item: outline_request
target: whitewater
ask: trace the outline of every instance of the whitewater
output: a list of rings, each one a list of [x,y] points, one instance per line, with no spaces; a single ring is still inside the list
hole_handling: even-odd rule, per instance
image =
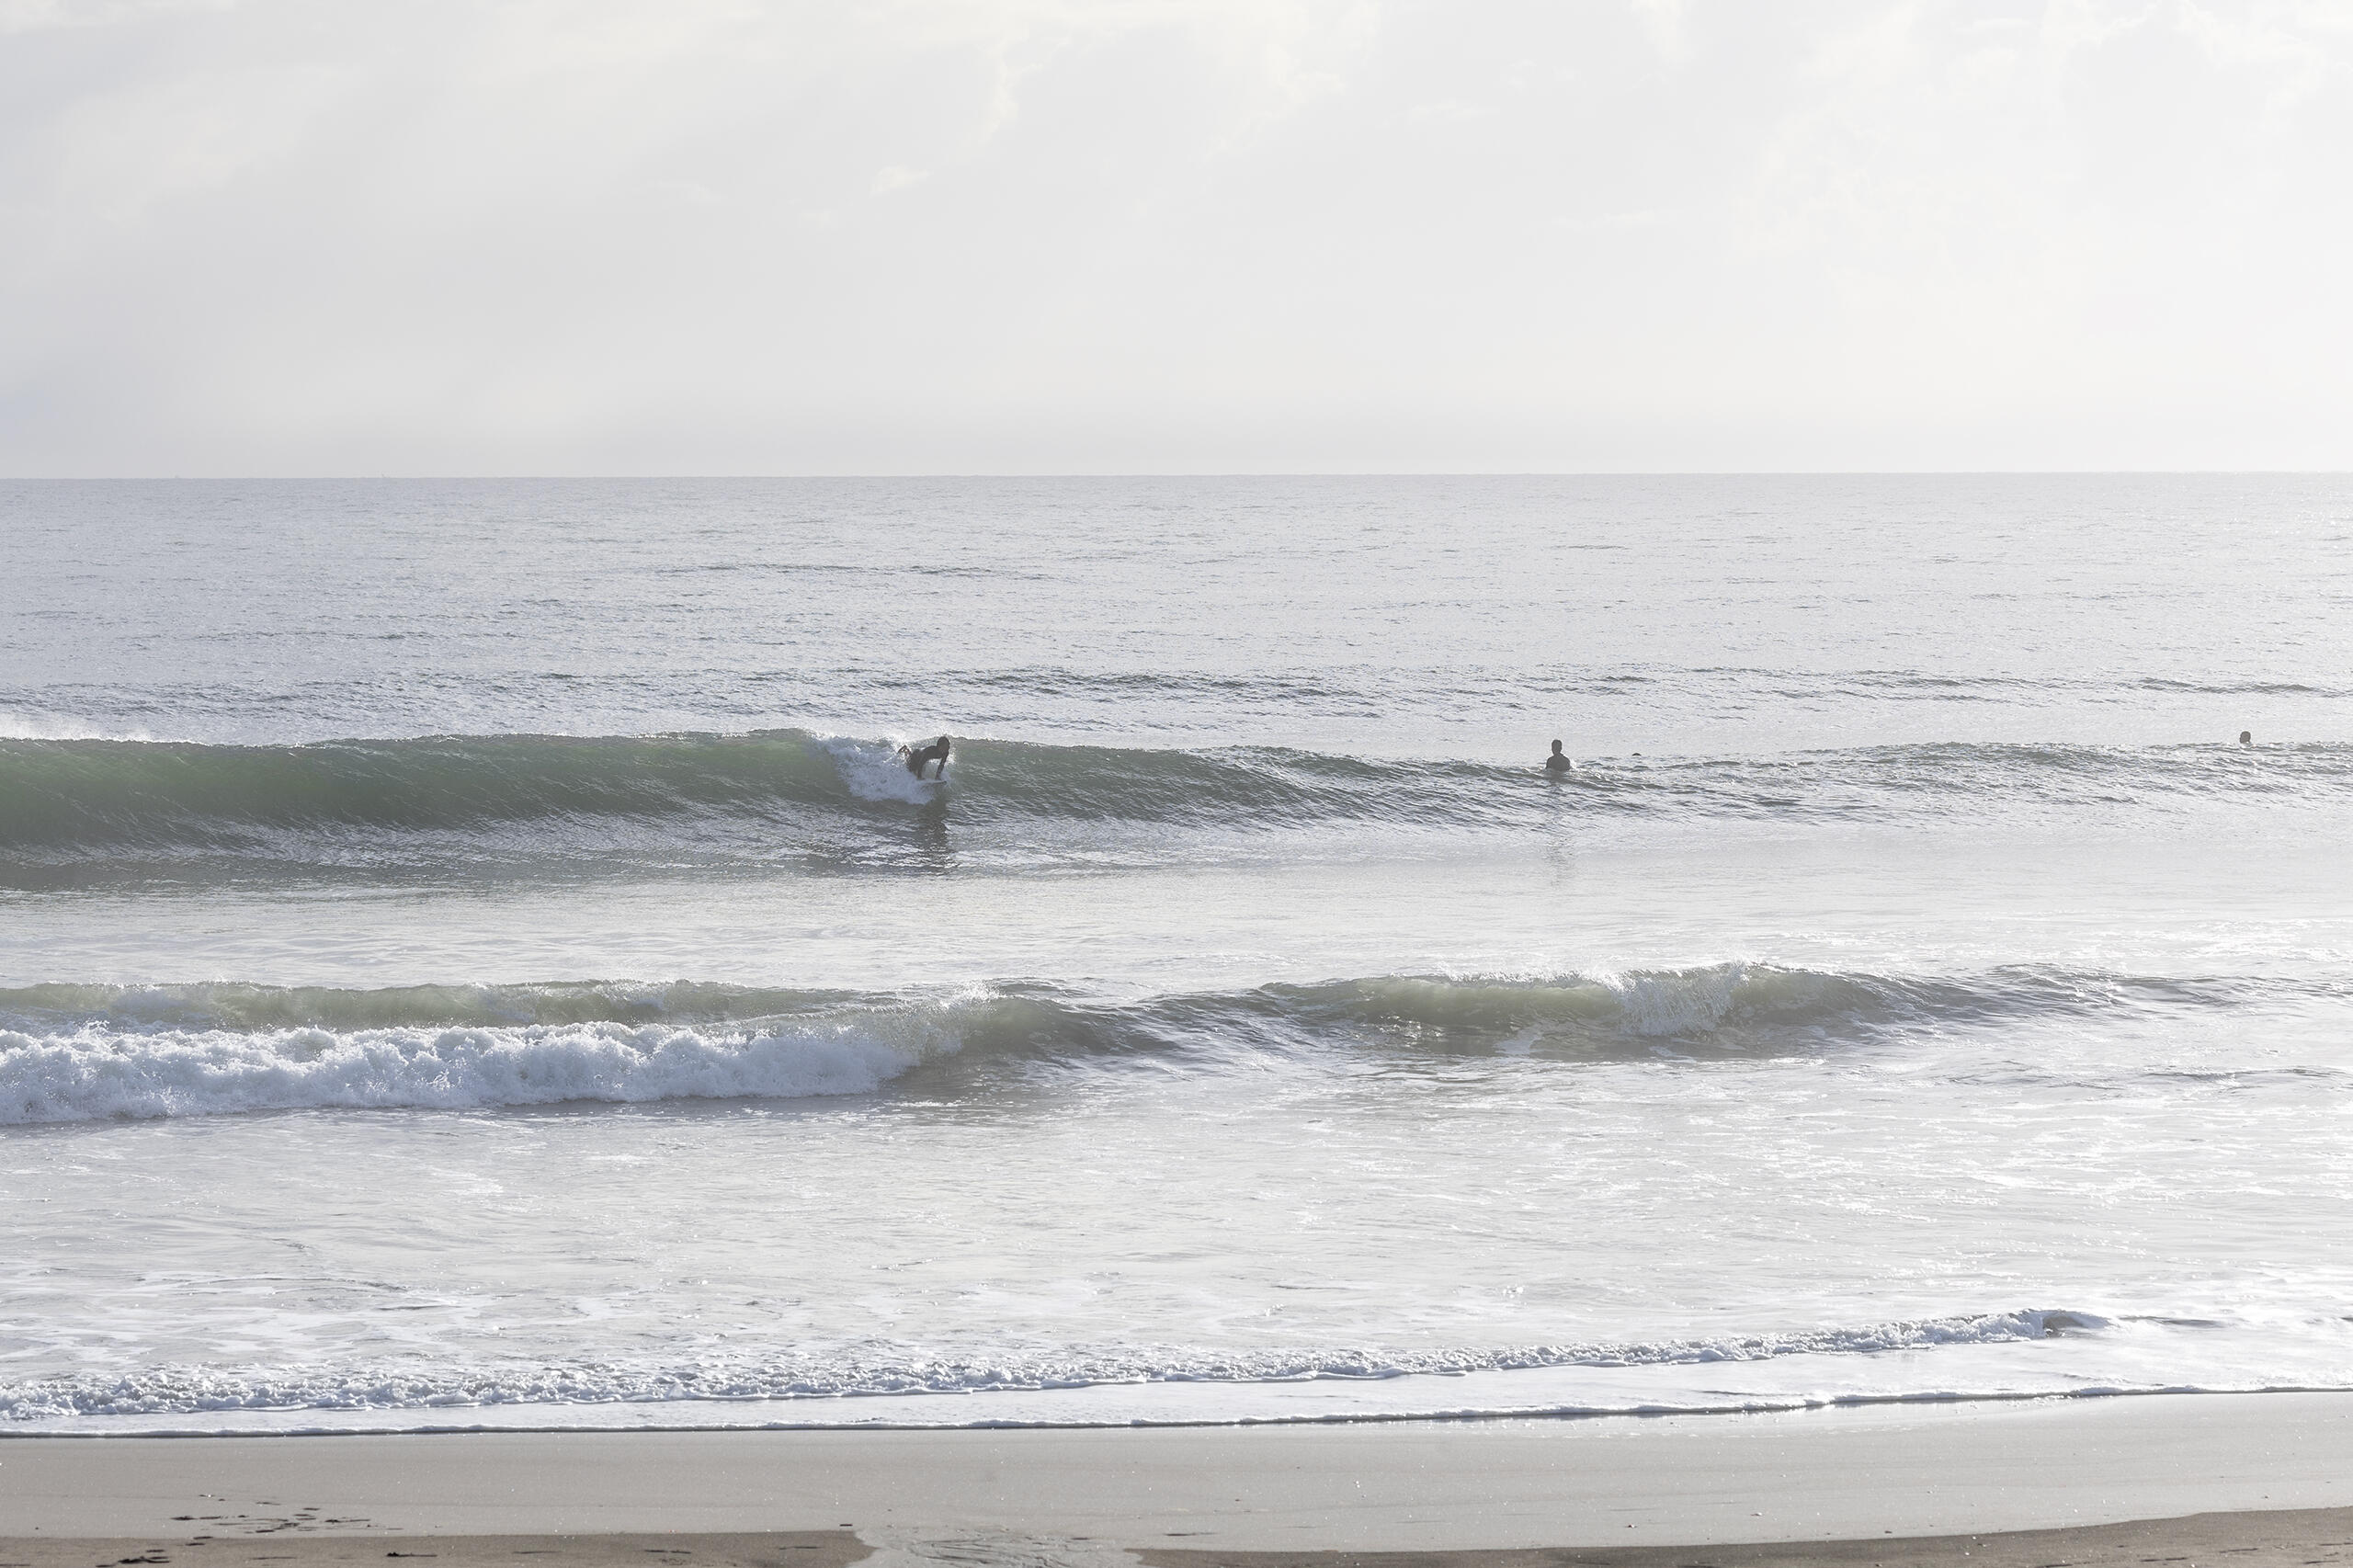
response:
[[[2347,672],[2353,483],[2321,476],[1676,479],[52,483],[0,484],[0,1431],[115,1433],[529,1427],[1198,1423],[1792,1409],[1829,1403],[2353,1387],[2353,678]],[[943,783],[912,779],[895,748],[947,731],[957,749]],[[1557,779],[1538,766],[1556,736],[1579,766]]]

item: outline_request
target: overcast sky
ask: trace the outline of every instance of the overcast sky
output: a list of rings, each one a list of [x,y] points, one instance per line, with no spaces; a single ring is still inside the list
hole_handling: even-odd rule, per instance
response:
[[[43,473],[501,473],[2353,467],[2353,0],[0,0],[0,472]]]

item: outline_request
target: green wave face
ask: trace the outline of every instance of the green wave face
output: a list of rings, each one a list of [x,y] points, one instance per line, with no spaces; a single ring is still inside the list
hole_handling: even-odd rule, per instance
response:
[[[1383,975],[1107,1002],[1056,985],[1020,982],[949,992],[870,993],[688,982],[574,981],[506,984],[420,984],[382,988],[289,987],[230,981],[148,985],[45,983],[0,990],[0,1028],[22,1041],[92,1033],[129,1040],[172,1035],[561,1028],[602,1024],[687,1029],[715,1040],[813,1028],[946,1033],[991,1053],[1075,1055],[1138,1050],[1286,1051],[1377,1041],[1442,1050],[1541,1045],[1567,1050],[1648,1049],[1654,1042],[1781,1051],[1789,1040],[1858,1040],[1889,1029],[2185,1006],[2231,1006],[2243,998],[2232,984],[2021,965],[1960,976],[1882,975],[1730,961],[1693,968],[1545,976]]]
[[[90,740],[0,740],[0,868],[84,869],[175,860],[335,869],[425,860],[469,866],[567,857],[612,862],[741,859],[797,851],[852,861],[904,843],[911,828],[957,829],[1043,850],[1080,843],[1166,846],[1166,829],[1231,840],[1311,832],[1522,835],[1576,822],[1630,818],[1911,822],[1985,813],[2258,809],[2281,801],[2353,809],[2353,746],[2124,748],[1933,744],[1738,757],[1590,759],[1568,775],[1463,761],[1370,759],[1268,747],[1176,750],[960,740],[944,780],[916,780],[890,742],[773,732],[632,737],[450,736],[267,747]]]

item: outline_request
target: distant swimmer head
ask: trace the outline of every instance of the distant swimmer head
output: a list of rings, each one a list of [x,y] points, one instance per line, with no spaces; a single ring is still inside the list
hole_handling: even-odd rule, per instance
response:
[[[1573,770],[1574,764],[1564,754],[1563,741],[1556,739],[1552,742],[1552,752],[1545,761],[1544,767],[1548,772],[1556,774]]]
[[[2238,739],[2240,744],[2250,744],[2252,738],[2250,731],[2241,731]]]

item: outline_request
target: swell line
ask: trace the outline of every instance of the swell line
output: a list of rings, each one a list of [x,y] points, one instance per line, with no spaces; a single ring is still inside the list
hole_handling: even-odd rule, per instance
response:
[[[1858,1047],[1911,1033],[1998,1027],[2019,1019],[2245,1007],[2314,991],[2312,983],[2165,979],[2025,965],[1957,976],[1878,975],[1733,961],[1688,969],[1529,977],[1386,975],[1110,1002],[1038,983],[1007,983],[947,994],[878,994],[703,984],[583,982],[498,986],[427,985],[370,990],[277,987],[233,983],[145,986],[40,985],[0,991],[0,1125],[315,1109],[451,1109],[688,1099],[790,1098],[870,1094],[919,1069],[1030,1063],[1108,1064],[1142,1056],[1199,1070],[1370,1051],[1408,1058],[1479,1055],[1596,1062],[1668,1058],[1695,1062],[1755,1061]]]
[[[1069,835],[1174,828],[1231,836],[1362,826],[1400,833],[1526,831],[1568,818],[1683,817],[1810,822],[1920,820],[1962,812],[2177,810],[2231,803],[2353,805],[2353,745],[2109,747],[1948,743],[1746,756],[1591,758],[1568,775],[1463,760],[1355,757],[1275,747],[1154,749],[961,739],[944,783],[918,782],[899,764],[891,742],[775,731],[596,738],[491,734],[249,746],[91,740],[0,740],[0,875],[9,869],[204,859],[323,867],[379,864],[419,856],[473,861],[564,854],[762,856],[818,843],[865,842],[930,817],[966,832]]]

